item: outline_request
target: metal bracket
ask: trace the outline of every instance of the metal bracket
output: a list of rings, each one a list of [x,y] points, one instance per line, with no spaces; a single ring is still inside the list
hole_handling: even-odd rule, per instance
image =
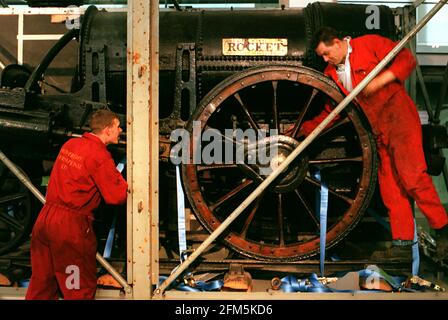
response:
[[[195,43],[181,43],[177,45],[176,54],[176,61],[174,91],[174,101],[173,110],[169,116],[160,120],[159,126],[161,134],[169,134],[173,129],[184,127],[188,119],[190,119],[196,107],[196,62]],[[182,105],[182,95],[188,93],[188,106]],[[182,107],[188,107],[188,114],[183,114],[182,113]],[[182,114],[185,117],[182,120]]]
[[[91,47],[87,48],[86,53],[86,77],[85,82],[90,90],[90,94],[89,94],[91,101],[106,103],[106,79],[105,54],[106,46],[102,46],[100,47]],[[98,86],[98,91],[94,93],[94,86],[95,82]]]
[[[174,101],[174,109],[170,117],[172,119],[182,119],[182,94],[187,90],[189,97],[189,106],[188,118],[190,118],[196,106],[196,66],[195,43],[181,43],[177,45],[176,54],[175,86]]]

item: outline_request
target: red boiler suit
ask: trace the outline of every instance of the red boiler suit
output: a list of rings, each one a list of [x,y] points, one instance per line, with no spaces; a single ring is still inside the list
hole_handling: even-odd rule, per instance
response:
[[[114,162],[104,143],[93,134],[86,133],[80,138],[75,138],[70,140],[63,145],[52,170],[47,191],[46,203],[42,209],[33,228],[31,246],[32,275],[25,299],[58,299],[58,287],[65,299],[93,299],[95,294],[97,281],[96,272],[96,253],[97,249],[96,238],[92,228],[93,212],[99,205],[102,197],[109,204],[122,204],[126,201],[127,193],[127,183],[116,169]]]
[[[383,201],[388,210],[393,240],[412,241],[414,234],[414,221],[409,197],[413,198],[420,209],[427,218],[431,228],[440,229],[448,223],[448,217],[441,203],[430,176],[426,172],[427,168],[422,146],[422,139],[421,126],[417,109],[412,100],[407,94],[402,84],[416,66],[416,60],[408,49],[403,49],[386,69],[391,70],[398,80],[393,81],[369,96],[365,96],[362,92],[357,96],[357,100],[370,122],[376,141],[379,157],[379,170],[378,174],[380,190]],[[397,44],[387,38],[376,35],[366,35],[350,40],[352,51],[349,56],[352,83],[354,89],[395,46]],[[313,119],[305,122],[301,130],[307,136],[331,111],[330,106],[325,106],[323,112]],[[335,66],[328,63],[324,73],[335,81],[344,93],[349,94],[338,78]]]

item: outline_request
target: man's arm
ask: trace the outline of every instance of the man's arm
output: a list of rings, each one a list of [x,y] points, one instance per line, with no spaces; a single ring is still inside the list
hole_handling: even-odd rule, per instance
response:
[[[366,87],[363,92],[366,96],[370,95],[390,83],[397,80],[404,82],[409,76],[415,67],[416,65],[416,60],[409,49],[403,48],[396,56],[388,68],[374,78]],[[373,51],[379,62],[398,44],[387,38],[376,35],[371,35],[367,44],[368,48]]]
[[[322,109],[322,111],[315,117],[311,119],[304,122],[303,123],[300,129],[299,134],[299,135],[303,135],[307,136],[331,113],[332,109],[329,102],[327,102]],[[331,127],[331,126],[337,119],[336,117],[327,127]]]
[[[393,72],[389,70],[386,70],[375,77],[363,90],[363,92],[365,96],[369,96],[388,84],[396,80],[397,78]]]
[[[93,179],[101,194],[107,204],[115,205],[119,205],[125,203],[127,196],[127,183],[122,176],[118,171],[115,166],[114,162],[112,158],[104,160],[93,174]]]

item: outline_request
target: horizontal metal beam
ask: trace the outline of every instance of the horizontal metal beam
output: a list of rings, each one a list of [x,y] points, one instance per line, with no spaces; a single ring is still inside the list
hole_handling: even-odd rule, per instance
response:
[[[277,0],[182,0],[178,0],[178,3],[182,5],[183,4],[253,4],[277,4],[280,2]],[[121,4],[127,4],[127,0],[85,0],[84,3],[86,5],[90,5],[90,4],[94,5]],[[27,5],[27,2],[22,0],[5,0],[5,3],[9,5]],[[170,0],[159,0],[159,4],[163,5],[166,4],[172,5],[174,1]]]

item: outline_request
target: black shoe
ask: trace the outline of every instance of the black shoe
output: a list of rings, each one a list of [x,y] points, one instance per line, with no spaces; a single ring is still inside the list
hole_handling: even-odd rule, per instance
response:
[[[442,261],[447,258],[448,254],[448,225],[446,225],[442,228],[436,230],[436,242],[438,261]]]

